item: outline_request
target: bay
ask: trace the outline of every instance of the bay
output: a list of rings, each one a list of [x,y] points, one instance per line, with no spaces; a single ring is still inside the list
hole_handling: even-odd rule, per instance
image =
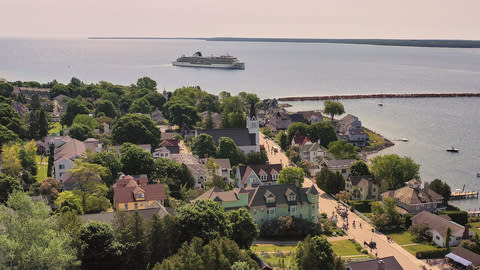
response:
[[[225,90],[235,94],[241,91],[253,92],[264,98],[295,96],[383,93],[480,92],[480,49],[398,47],[362,45],[246,42],[211,42],[199,40],[99,40],[77,39],[14,39],[0,38],[0,77],[12,81],[16,80],[48,82],[55,79],[61,82],[67,82],[74,76],[88,83],[103,80],[126,85],[136,82],[139,77],[148,76],[157,81],[159,90],[172,90],[182,86],[198,85],[209,92],[216,93]],[[410,156],[421,165],[421,179],[428,180],[439,178],[448,182],[453,188],[480,189],[480,178],[476,178],[476,172],[480,171],[480,98],[440,98],[436,99],[385,99],[383,109],[377,106],[378,100],[343,100],[347,112],[357,115],[364,124],[391,139],[410,138],[408,143],[396,142],[395,146],[379,153],[394,153]],[[245,70],[219,70],[173,67],[170,63],[182,54],[189,55],[200,50],[204,55],[229,53],[247,64]],[[321,102],[293,102],[293,109],[322,109]],[[454,202],[465,209],[480,208],[480,203],[477,199]],[[460,148],[460,154],[447,153],[445,149],[452,146]]]

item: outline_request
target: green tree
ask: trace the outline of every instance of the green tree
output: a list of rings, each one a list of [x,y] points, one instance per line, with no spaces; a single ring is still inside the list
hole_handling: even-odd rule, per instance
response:
[[[201,134],[194,138],[191,148],[193,154],[197,155],[202,158],[206,155],[210,157],[214,157],[216,153],[216,150],[215,143],[212,136],[208,134]]]
[[[35,155],[31,156],[25,149],[20,149],[19,152],[18,156],[20,160],[22,168],[24,171],[28,171],[30,174],[35,175],[37,174],[37,165],[35,159]]]
[[[340,140],[338,141],[334,141],[329,143],[328,148],[328,153],[332,154],[334,155],[336,159],[352,159],[356,158],[357,154],[360,150],[360,148],[344,140]]]
[[[235,166],[242,162],[242,156],[243,156],[241,151],[237,146],[235,142],[231,138],[227,137],[220,137],[218,141],[218,146],[216,150],[216,157],[219,158],[226,158],[230,159],[231,165]]]
[[[414,242],[419,243],[423,241],[426,237],[426,233],[428,229],[429,228],[422,224],[415,224],[411,226],[410,226],[408,230],[408,231],[411,235]]]
[[[115,118],[117,114],[117,111],[115,106],[113,102],[107,99],[102,99],[95,104],[95,115],[97,116],[101,113],[102,113],[106,116],[111,118]]]
[[[39,111],[38,115],[39,131],[39,137],[42,138],[48,135],[49,126],[48,125],[48,116],[44,109],[43,108]]]
[[[246,124],[246,118],[244,113],[242,112],[232,112],[224,114],[223,113],[222,123],[222,127],[225,128],[245,128]]]
[[[133,114],[126,114],[117,121],[113,127],[112,132],[112,138],[115,144],[122,144],[128,142],[135,144],[150,144],[153,148],[157,146],[160,141],[161,135],[160,131],[154,122],[149,118],[143,115]]]
[[[193,188],[195,184],[195,180],[193,176],[188,169],[184,164],[180,164],[175,161],[171,159],[163,158],[159,158],[154,161],[152,174],[150,178],[152,181],[167,184],[171,193],[174,198],[181,199],[182,194],[181,193],[182,188],[189,189]]]
[[[301,135],[308,136],[308,135],[310,131],[310,127],[308,124],[300,122],[294,122],[296,123],[292,123],[287,129],[288,138],[287,142],[291,144],[292,140],[297,132],[299,132]]]
[[[311,270],[315,269],[328,270],[333,270],[335,265],[334,262],[335,258],[332,250],[331,245],[326,238],[319,236],[307,236],[302,244],[300,241],[297,245],[295,253],[295,261],[297,266],[299,270]]]
[[[47,177],[51,177],[53,176],[54,162],[54,152],[55,146],[54,144],[50,144],[49,147],[49,153],[47,169]]]
[[[320,144],[325,147],[326,147],[332,142],[337,140],[337,136],[334,128],[330,123],[326,122],[318,122],[320,123],[315,123],[311,124],[309,130],[308,135],[312,142],[316,142],[316,141],[320,140]]]
[[[21,187],[18,181],[18,180],[3,173],[0,173],[0,202],[1,204],[5,203],[8,199],[9,195],[16,190],[21,190]]]
[[[70,127],[69,132],[69,136],[75,139],[82,141],[86,140],[88,138],[94,137],[95,135],[92,129],[88,126],[84,124],[74,124]]]
[[[136,84],[137,88],[142,89],[140,88],[145,88],[151,90],[156,90],[157,82],[148,77],[143,77],[138,79]]]
[[[228,212],[228,218],[231,224],[232,230],[232,239],[237,243],[240,248],[244,249],[248,249],[252,243],[255,239],[257,234],[257,230],[256,225],[251,215],[246,208],[241,208],[237,210],[233,210]]]
[[[56,200],[59,193],[59,190],[61,190],[62,186],[60,182],[54,178],[48,177],[44,179],[39,188],[39,193],[43,195],[49,196],[53,199],[51,200]]]
[[[268,161],[268,157],[265,151],[261,151],[259,152],[251,152],[246,155],[245,159],[245,163],[248,165],[255,165],[259,164],[263,165],[264,164]]]
[[[403,224],[401,216],[396,209],[395,199],[388,197],[384,197],[382,202],[372,202],[372,214],[373,214],[371,219],[374,225],[380,230],[388,228],[389,229],[397,227],[401,224]]]
[[[147,233],[148,261],[150,266],[154,266],[158,262],[160,262],[164,259],[176,253],[176,251],[180,248],[181,244],[180,240],[181,236],[178,229],[180,225],[178,224],[178,220],[175,216],[168,215],[160,219],[157,215],[154,215],[151,220],[147,228]]]
[[[80,96],[77,97],[73,99],[72,99],[67,102],[67,107],[64,114],[62,115],[61,122],[63,125],[70,126],[72,123],[75,117],[80,114],[84,114],[88,115],[89,114],[89,110],[86,105],[86,101]]]
[[[260,127],[260,132],[264,134],[266,137],[273,138],[274,136],[273,132],[269,129],[271,128],[266,127],[262,127],[261,129]]]
[[[151,175],[152,173],[154,161],[151,154],[138,147],[130,143],[122,144],[121,151],[121,158],[120,158],[122,165],[122,171],[126,174],[134,175],[143,174]]]
[[[450,243],[452,234],[451,233],[451,229],[449,226],[446,231],[445,244],[446,245],[444,245],[447,250],[450,250]]]
[[[136,211],[132,213],[126,212],[119,212],[115,215],[112,226],[113,227],[115,239],[121,243],[124,247],[123,254],[124,252],[123,258],[127,269],[146,269],[147,263],[147,244],[145,236],[145,228],[143,216],[142,216]]]
[[[205,111],[212,112],[219,112],[219,103],[215,97],[215,96],[210,94],[206,94],[199,100],[198,107],[198,111],[201,112]]]
[[[213,121],[213,120],[211,112],[208,112],[207,117],[205,120],[203,126],[204,124],[205,129],[214,129],[215,125]]]
[[[352,176],[360,176],[371,175],[368,166],[365,162],[361,160],[357,160],[351,165],[350,170],[351,171],[350,174]]]
[[[188,241],[196,236],[208,242],[214,239],[224,236],[229,236],[231,233],[231,228],[227,218],[227,215],[224,209],[217,203],[211,200],[197,200],[192,203],[180,207],[176,209],[176,215],[179,221],[182,238],[183,241]]]
[[[253,270],[256,268],[251,267],[247,262],[243,261],[237,261],[232,265],[231,270]]]
[[[447,203],[450,198],[451,194],[451,189],[449,185],[445,182],[439,179],[435,179],[429,184],[430,189],[434,191],[440,195],[444,198],[444,203]]]
[[[144,98],[140,98],[133,101],[129,109],[131,113],[135,113],[150,114],[154,109],[153,107],[148,100]]]
[[[13,177],[18,177],[22,169],[21,161],[19,155],[20,150],[20,146],[16,144],[6,145],[5,143],[2,147],[2,171],[6,174]]]
[[[304,180],[305,174],[304,170],[302,168],[294,167],[286,167],[288,168],[284,168],[280,171],[279,176],[277,183],[280,184],[296,184],[300,187],[302,185]]]
[[[287,150],[288,146],[289,146],[288,142],[288,138],[284,131],[279,131],[276,136],[275,139],[275,140],[277,143],[284,151]]]
[[[50,216],[49,208],[42,202],[33,203],[27,194],[20,191],[17,191],[11,194],[7,202],[7,206],[0,205],[0,226],[2,229],[2,234],[0,237],[0,268],[5,269],[63,269],[78,266],[77,260],[74,249],[71,244],[72,238],[66,233],[56,231],[55,219]]]
[[[18,137],[23,138],[24,138],[27,132],[27,130],[25,125],[19,115],[13,108],[10,104],[4,103],[0,103],[0,125],[4,126],[15,133]]]
[[[338,172],[335,173],[331,171],[326,168],[322,168],[320,172],[315,176],[316,184],[317,182],[318,187],[327,193],[332,194],[336,194],[345,189],[345,181],[343,177],[343,175]]]
[[[116,153],[109,151],[101,151],[103,152],[93,153],[87,156],[87,162],[100,165],[108,169],[107,170],[106,174],[102,177],[103,181],[108,185],[106,186],[112,186],[113,182],[118,176],[122,168],[122,164]]]
[[[5,126],[0,124],[0,147],[4,144],[10,142],[14,142],[18,140],[19,139],[17,135],[14,132],[7,128]]]
[[[374,157],[371,161],[371,170],[375,177],[382,180],[386,185],[381,185],[389,189],[396,189],[403,186],[405,182],[406,182],[414,178],[419,179],[419,165],[414,162],[410,157],[400,157],[394,153],[389,155],[379,156]]]
[[[157,92],[151,92],[144,96],[144,98],[155,108],[162,108],[162,107],[166,101],[165,97]]]
[[[121,267],[121,250],[123,247],[116,242],[114,238],[113,231],[110,225],[105,223],[95,221],[91,221],[81,227],[80,238],[81,245],[80,256],[82,263],[82,269],[117,269]]]
[[[77,124],[81,125],[85,125],[89,127],[92,131],[98,127],[98,123],[96,119],[88,115],[84,114],[78,114],[80,115],[76,115],[72,123],[72,125],[76,125]]]
[[[343,105],[339,102],[329,100],[325,100],[327,101],[324,101],[324,113],[327,114],[331,115],[331,121],[333,121],[334,114],[335,115],[340,115],[344,113],[345,113],[345,111]]]
[[[177,125],[182,128],[185,127],[190,127],[200,120],[197,112],[197,108],[195,106],[188,103],[184,100],[180,100],[178,99],[172,99],[165,103],[163,107],[163,112],[165,116],[169,121],[171,123]]]

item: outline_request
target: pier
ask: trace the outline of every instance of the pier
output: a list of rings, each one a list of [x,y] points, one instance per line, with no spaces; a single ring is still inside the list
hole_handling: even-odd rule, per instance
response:
[[[363,94],[341,95],[319,96],[295,97],[282,97],[276,99],[279,101],[307,101],[330,100],[353,99],[369,99],[392,98],[429,98],[452,97],[480,97],[480,92],[475,93],[415,93],[407,94],[409,93],[401,94]]]
[[[469,199],[478,199],[479,193],[480,192],[474,191],[471,192],[452,192],[450,198],[450,200]]]

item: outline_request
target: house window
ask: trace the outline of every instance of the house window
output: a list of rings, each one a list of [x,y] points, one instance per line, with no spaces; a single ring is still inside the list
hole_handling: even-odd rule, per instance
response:
[[[275,198],[271,197],[267,197],[266,200],[267,203],[274,203],[275,202]]]
[[[125,203],[124,206],[127,211],[128,209],[128,203]]]
[[[289,206],[289,211],[291,216],[296,216],[296,210],[297,210],[296,206]]]
[[[272,208],[268,208],[267,210],[267,214],[270,216],[274,216],[275,214],[275,208],[274,207]]]
[[[138,203],[136,201],[134,204],[134,208],[137,209],[138,209]]]
[[[268,180],[267,179],[267,175],[266,174],[262,174],[261,176],[261,180],[264,181]]]
[[[346,173],[346,169],[342,169],[341,171],[342,173]]]
[[[279,174],[276,173],[272,174],[272,178],[273,180],[277,180],[278,179],[278,175]]]
[[[434,237],[437,238],[435,239],[440,240],[440,237],[438,235]]]
[[[59,169],[62,170],[65,168],[65,165],[61,164],[59,164]]]
[[[373,192],[376,192],[376,190],[377,189],[373,188]]]
[[[296,199],[296,195],[292,193],[288,195],[288,201],[295,201]]]
[[[145,203],[146,208],[147,206],[148,208],[149,203],[147,200]]]

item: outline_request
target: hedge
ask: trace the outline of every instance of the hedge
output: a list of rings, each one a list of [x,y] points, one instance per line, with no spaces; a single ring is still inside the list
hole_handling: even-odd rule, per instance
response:
[[[445,248],[442,248],[434,250],[417,251],[416,253],[416,257],[419,259],[425,259],[442,258],[451,251],[448,250],[450,249]]]
[[[453,221],[463,226],[468,223],[468,213],[465,211],[444,211],[440,213],[443,214],[447,214],[452,220]]]
[[[371,200],[360,200],[358,201],[353,201],[351,202],[352,210],[356,210],[363,213],[367,213],[371,212]]]

